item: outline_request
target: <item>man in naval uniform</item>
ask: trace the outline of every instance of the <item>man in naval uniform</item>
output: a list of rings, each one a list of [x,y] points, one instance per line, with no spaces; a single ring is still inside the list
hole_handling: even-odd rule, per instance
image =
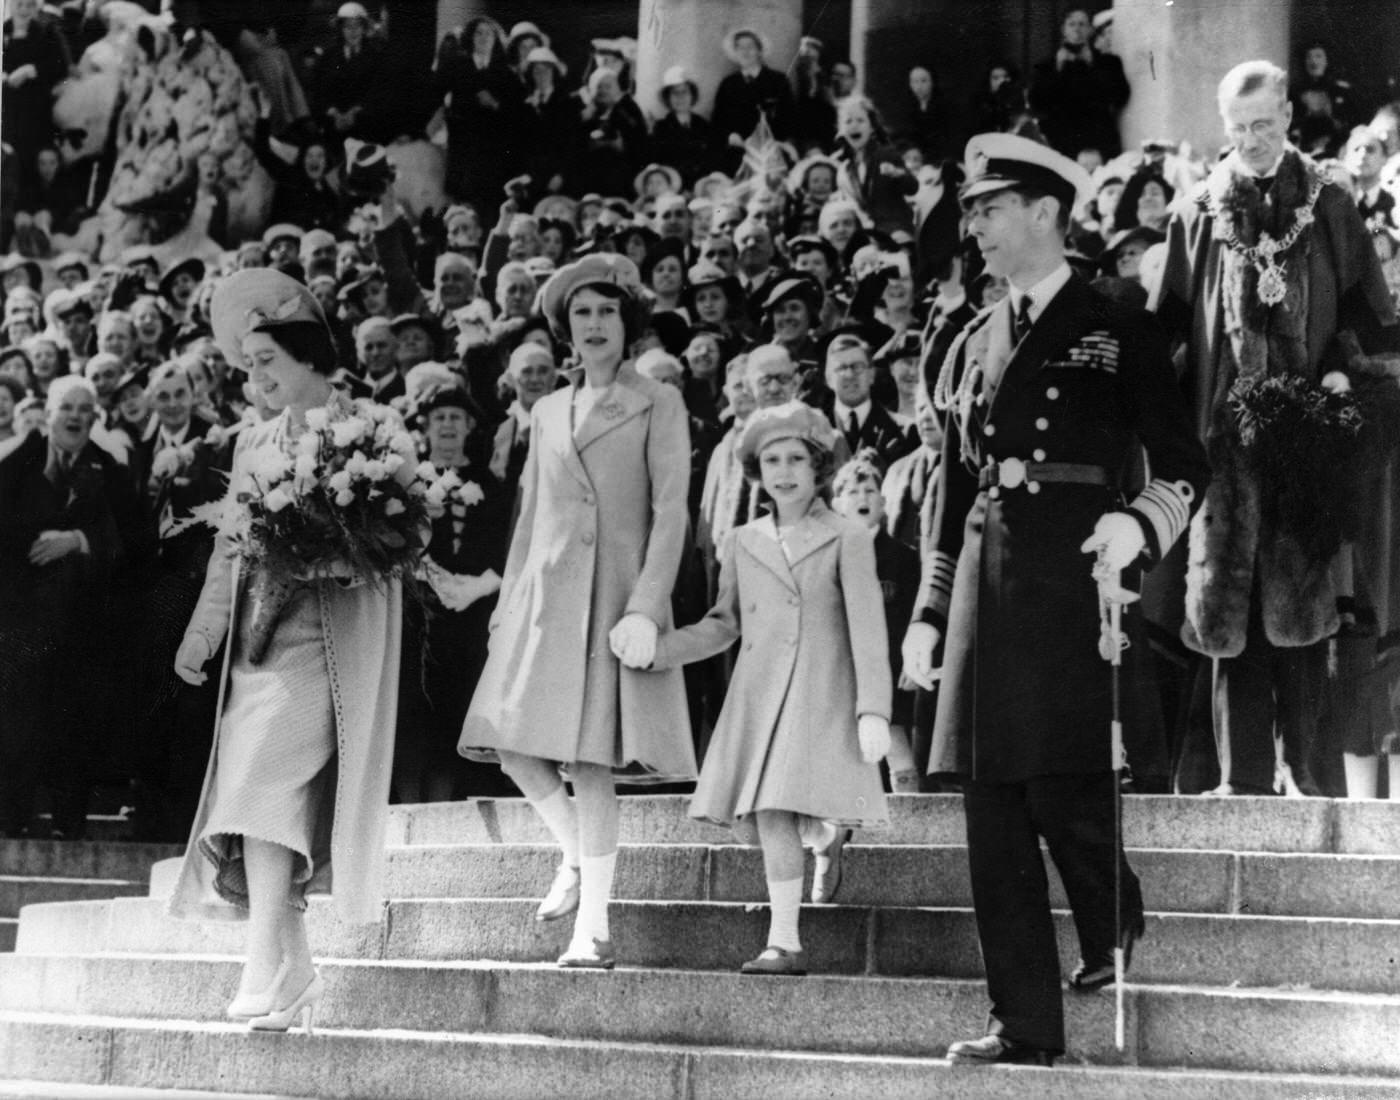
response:
[[[943,642],[942,678],[929,771],[962,773],[975,914],[991,1000],[990,1034],[950,1046],[953,1061],[1051,1064],[1065,1049],[1059,959],[1039,841],[1044,838],[1072,906],[1083,958],[1069,985],[1082,991],[1111,983],[1116,943],[1129,947],[1144,931],[1141,892],[1116,835],[1111,670],[1101,653],[1101,616],[1093,553],[1110,572],[1154,564],[1180,536],[1209,479],[1208,463],[1194,433],[1161,336],[1149,314],[1111,301],[1072,274],[1064,255],[1070,210],[1091,192],[1090,177],[1073,161],[1036,142],[1002,133],[972,138],[961,198],[988,271],[1009,279],[1010,296],[972,322],[952,345],[934,398],[947,416],[937,507],[915,612],[904,642],[904,667],[915,681],[930,686],[934,651]],[[1123,478],[1138,445],[1145,447],[1153,479],[1126,502]],[[1137,647],[1123,655],[1128,666],[1147,655]]]

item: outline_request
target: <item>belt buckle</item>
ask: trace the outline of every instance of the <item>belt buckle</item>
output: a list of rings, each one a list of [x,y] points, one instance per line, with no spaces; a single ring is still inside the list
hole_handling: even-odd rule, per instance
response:
[[[997,472],[998,484],[1004,489],[1014,489],[1025,483],[1027,479],[1027,470],[1026,463],[1022,460],[1014,457],[1001,460],[997,465]]]

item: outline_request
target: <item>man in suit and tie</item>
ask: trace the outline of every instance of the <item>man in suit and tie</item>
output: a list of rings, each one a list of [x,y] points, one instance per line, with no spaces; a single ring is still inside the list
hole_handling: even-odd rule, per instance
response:
[[[903,645],[905,674],[930,689],[934,648],[945,645],[929,771],[962,774],[974,907],[991,1003],[989,1034],[950,1045],[949,1057],[958,1062],[1051,1064],[1065,1049],[1059,956],[1040,844],[1043,837],[1068,894],[1083,955],[1070,988],[1092,990],[1113,981],[1115,948],[1129,949],[1144,929],[1141,892],[1115,828],[1117,766],[1111,751],[1111,669],[1101,655],[1101,612],[1089,552],[1109,574],[1159,560],[1184,530],[1210,476],[1162,337],[1144,313],[1110,301],[1072,273],[1065,256],[1070,210],[1092,187],[1087,173],[1070,159],[1026,138],[984,133],[967,144],[968,177],[960,195],[988,271],[1010,281],[1011,295],[967,327],[950,350],[951,372],[935,398],[947,416],[935,519],[925,557],[920,595]],[[1137,445],[1146,449],[1154,479],[1130,501],[1120,481]],[[1137,646],[1125,653],[1124,683],[1144,651]]]
[[[874,378],[870,346],[860,337],[850,333],[843,333],[833,338],[827,350],[825,364],[826,383],[835,397],[828,415],[846,443],[850,454],[855,455],[863,449],[873,450],[884,471],[896,461],[918,448],[918,434],[912,425],[901,426],[885,408],[872,400],[871,394]]]

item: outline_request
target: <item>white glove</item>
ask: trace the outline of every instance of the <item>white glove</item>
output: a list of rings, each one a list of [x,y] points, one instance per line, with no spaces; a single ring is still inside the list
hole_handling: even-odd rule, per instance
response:
[[[941,638],[941,633],[937,627],[923,622],[914,622],[908,627],[902,645],[903,674],[916,685],[931,691],[934,685],[933,654]]]
[[[888,754],[891,743],[889,724],[884,717],[873,714],[861,714],[858,719],[858,738],[862,759],[867,764],[876,764]]]
[[[1091,536],[1082,544],[1081,551],[1088,553],[1101,553],[1101,561],[1105,568],[1114,572],[1120,571],[1135,562],[1146,546],[1145,534],[1138,520],[1124,512],[1110,512],[1100,517]]]
[[[186,683],[197,686],[206,682],[208,675],[202,669],[212,655],[208,640],[202,633],[190,632],[185,635],[175,657],[174,668],[178,676]]]
[[[650,666],[654,660],[658,630],[656,624],[648,617],[640,613],[630,613],[622,618],[609,634],[610,647],[615,656],[627,667],[635,669],[644,669]]]

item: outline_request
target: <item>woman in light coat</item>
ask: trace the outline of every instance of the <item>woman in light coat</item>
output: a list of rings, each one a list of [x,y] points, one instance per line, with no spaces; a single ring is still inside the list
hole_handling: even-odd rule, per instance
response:
[[[619,656],[650,658],[658,630],[671,626],[670,596],[686,541],[690,455],[687,411],[677,389],[639,376],[623,356],[643,329],[646,310],[637,266],[621,255],[600,253],[558,270],[543,289],[543,310],[560,339],[571,339],[583,369],[574,384],[541,398],[531,410],[530,449],[520,483],[519,509],[492,629],[488,658],[465,722],[459,750],[473,759],[496,759],[538,811],[563,850],[563,864],[536,917],[549,921],[577,912],[572,939],[560,966],[610,968],[614,962],[607,912],[616,855],[618,820],[614,772],[635,784],[692,780],[695,766],[681,671],[658,676],[621,667]],[[577,810],[560,779],[561,764],[574,786]]]
[[[304,923],[307,892],[333,889],[336,914],[348,922],[378,921],[382,910],[385,838],[400,655],[401,588],[394,579],[373,585],[328,578],[301,583],[278,618],[263,658],[250,660],[254,601],[240,594],[240,559],[227,534],[219,534],[199,600],[176,658],[176,673],[193,685],[208,678],[202,668],[223,644],[219,713],[205,786],[169,911],[188,920],[248,920],[248,957],[229,1017],[247,1020],[255,1030],[284,1030],[301,1014],[308,1028],[324,987],[313,966]],[[238,507],[236,496],[261,448],[286,447],[305,429],[307,411],[344,402],[328,382],[336,364],[334,344],[320,307],[305,286],[271,269],[252,269],[230,276],[215,293],[212,309],[216,339],[230,362],[248,370],[253,384],[279,417],[242,431],[225,508]]]

